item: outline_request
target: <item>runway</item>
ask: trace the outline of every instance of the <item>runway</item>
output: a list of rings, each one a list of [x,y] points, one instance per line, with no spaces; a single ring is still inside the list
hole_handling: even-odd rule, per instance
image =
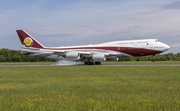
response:
[[[109,64],[95,65],[88,65],[80,64],[66,65],[59,65],[54,64],[50,65],[0,65],[1,66],[15,66],[28,67],[33,66],[31,67],[35,66],[33,67],[38,66],[52,66],[50,67],[57,66],[99,66],[97,67],[102,66],[180,66],[180,64]]]
[[[118,64],[112,65],[114,64],[110,65],[100,65],[103,66],[180,66],[180,64]]]

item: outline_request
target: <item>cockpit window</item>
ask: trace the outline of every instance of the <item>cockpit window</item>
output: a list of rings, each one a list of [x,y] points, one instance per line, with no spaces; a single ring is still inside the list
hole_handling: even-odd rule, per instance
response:
[[[157,42],[161,42],[158,40],[154,41]]]

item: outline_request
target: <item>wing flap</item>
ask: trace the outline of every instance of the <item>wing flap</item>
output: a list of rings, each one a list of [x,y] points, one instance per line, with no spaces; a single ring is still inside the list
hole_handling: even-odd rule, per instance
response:
[[[47,52],[51,53],[55,55],[61,56],[65,54],[67,52],[63,50],[42,50],[44,49],[40,50],[43,52]]]
[[[55,52],[52,54],[60,56],[64,55],[65,52]]]

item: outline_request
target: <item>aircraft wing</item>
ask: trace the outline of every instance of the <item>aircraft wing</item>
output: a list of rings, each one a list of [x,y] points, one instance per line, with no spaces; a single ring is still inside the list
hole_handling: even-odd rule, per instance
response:
[[[91,52],[80,52],[78,53],[84,57],[90,57],[92,55]]]
[[[54,55],[63,56],[65,52],[66,51],[57,51],[53,52]]]
[[[75,52],[77,51],[63,51],[65,50],[56,51],[50,50],[54,53],[53,54],[60,56],[62,56],[69,52]],[[91,54],[91,52],[78,52],[80,55],[87,57],[88,55],[88,58]]]
[[[40,57],[50,58],[50,57],[54,59],[58,59],[60,58],[61,60],[63,56],[64,57],[68,60],[68,59],[71,60],[75,60],[76,58],[80,58],[76,61],[81,61],[81,62],[86,60],[95,59],[97,61],[99,60],[99,56],[102,60],[103,57],[107,58],[107,60],[111,59],[112,60],[116,60],[117,56],[116,58],[116,53],[105,53],[99,52],[101,53],[87,52],[82,51],[62,50],[49,50],[45,49],[33,48],[23,48],[21,51],[22,54],[26,55],[30,55]]]

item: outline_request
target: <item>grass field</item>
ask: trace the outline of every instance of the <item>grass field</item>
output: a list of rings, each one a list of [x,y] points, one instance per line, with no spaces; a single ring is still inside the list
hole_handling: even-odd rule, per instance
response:
[[[121,110],[131,110],[135,111],[144,110],[151,110],[170,111],[168,110],[176,111],[180,110],[180,66],[154,66],[148,67],[128,66],[130,67],[124,66],[120,67],[116,66],[103,66],[99,67],[95,66],[55,66],[51,67],[45,66],[37,67],[7,66],[0,66],[0,111],[30,111],[35,110],[54,111],[65,110],[69,111],[73,110],[80,111],[86,111],[90,110],[95,111],[102,110],[106,111]]]

